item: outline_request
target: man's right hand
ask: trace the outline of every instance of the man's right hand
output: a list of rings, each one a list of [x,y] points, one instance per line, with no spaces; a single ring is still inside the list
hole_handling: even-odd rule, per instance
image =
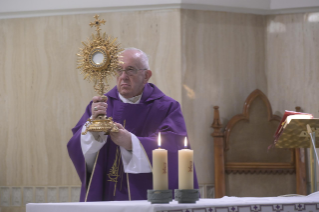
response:
[[[92,118],[95,119],[99,116],[97,115],[106,115],[106,113],[107,105],[106,100],[103,102],[101,97],[99,96],[94,96],[92,100],[93,101],[91,110],[92,112]]]

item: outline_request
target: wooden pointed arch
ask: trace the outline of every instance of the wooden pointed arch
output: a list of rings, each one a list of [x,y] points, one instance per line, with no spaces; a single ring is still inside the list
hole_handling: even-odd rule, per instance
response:
[[[240,121],[244,120],[249,121],[249,117],[250,115],[249,113],[251,105],[255,99],[259,97],[261,98],[265,105],[267,110],[268,116],[268,121],[272,121],[275,120],[279,122],[280,122],[281,118],[277,115],[273,115],[271,106],[269,101],[267,97],[263,92],[258,89],[256,89],[248,96],[244,104],[243,110],[242,114],[235,115],[228,123],[225,128],[224,134],[225,140],[225,150],[228,150],[229,139],[231,131],[234,125],[235,125]]]
[[[251,106],[253,102],[256,98],[260,97],[264,103],[267,109],[268,121],[272,121],[274,120],[279,122],[281,119],[278,115],[273,115],[272,110],[270,103],[268,99],[264,93],[258,89],[256,89],[248,96],[244,104],[243,113],[235,116],[229,121],[225,128],[224,132],[222,132],[222,124],[220,120],[219,107],[217,106],[214,107],[214,120],[211,126],[215,131],[210,135],[214,138],[214,151],[215,189],[215,198],[220,198],[226,195],[225,175],[227,171],[227,165],[225,161],[225,154],[227,149],[227,145],[231,130],[236,123],[242,120],[249,120],[249,111]],[[304,157],[305,153],[304,149],[295,149],[295,158],[293,164],[288,164],[288,166],[283,167],[272,167],[262,166],[256,173],[259,171],[270,170],[273,168],[273,171],[280,173],[280,169],[287,170],[293,168],[295,169],[296,177],[296,193],[299,194],[306,195],[306,179],[305,162]],[[248,170],[252,167],[245,166],[242,173],[253,173]],[[300,107],[296,107],[296,111],[300,111]]]

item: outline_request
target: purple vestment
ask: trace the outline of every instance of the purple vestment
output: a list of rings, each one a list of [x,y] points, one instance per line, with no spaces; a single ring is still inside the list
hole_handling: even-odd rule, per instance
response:
[[[137,136],[144,148],[151,163],[152,163],[152,150],[158,148],[157,143],[158,132],[161,132],[162,140],[162,148],[168,150],[168,159],[169,189],[178,189],[178,150],[183,149],[183,143],[184,139],[187,134],[184,120],[179,103],[161,92],[154,84],[146,84],[139,104],[127,104],[122,102],[119,97],[117,88],[115,87],[107,93],[108,99],[107,116],[112,117],[115,122],[122,124],[126,122],[125,128],[130,132]],[[88,189],[87,201],[101,201],[124,200],[129,200],[129,191],[132,200],[143,200],[147,199],[147,189],[152,189],[152,173],[130,174],[123,173],[123,166],[120,164],[117,183],[109,177],[110,171],[114,163],[116,157],[118,146],[114,144],[109,135],[107,142],[100,150],[91,178],[91,183],[89,188],[89,176],[86,170],[85,160],[82,152],[80,139],[82,127],[91,115],[91,110],[92,100],[81,119],[73,129],[73,136],[67,145],[70,157],[73,162],[82,183],[80,201],[85,201],[85,197]],[[198,188],[197,178],[195,173],[194,180],[194,187]]]

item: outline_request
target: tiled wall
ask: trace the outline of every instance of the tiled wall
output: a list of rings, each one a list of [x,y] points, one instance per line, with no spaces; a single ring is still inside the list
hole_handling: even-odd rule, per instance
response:
[[[80,197],[80,187],[75,186],[63,187],[58,187],[51,186],[47,187],[0,187],[0,207],[25,207],[26,204],[31,203],[46,203],[67,202],[78,202]],[[200,192],[201,198],[214,198],[215,195],[214,190],[214,184],[200,184],[199,188]]]
[[[80,197],[80,187],[76,186],[60,187],[51,186],[47,187],[0,187],[0,207],[24,207],[28,203],[47,203],[52,202],[50,203],[59,202],[78,202]]]

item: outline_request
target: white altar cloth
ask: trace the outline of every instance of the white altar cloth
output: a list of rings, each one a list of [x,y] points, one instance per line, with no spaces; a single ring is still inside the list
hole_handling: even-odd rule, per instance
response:
[[[280,212],[313,211],[311,212],[319,211],[319,192],[316,192],[307,196],[287,197],[264,197],[260,198],[252,197],[225,197],[218,199],[201,199],[194,204],[179,204],[175,201],[173,201],[168,204],[151,204],[146,201],[123,201],[101,202],[83,202],[61,203],[30,203],[26,205],[26,212],[174,212],[250,212]]]

